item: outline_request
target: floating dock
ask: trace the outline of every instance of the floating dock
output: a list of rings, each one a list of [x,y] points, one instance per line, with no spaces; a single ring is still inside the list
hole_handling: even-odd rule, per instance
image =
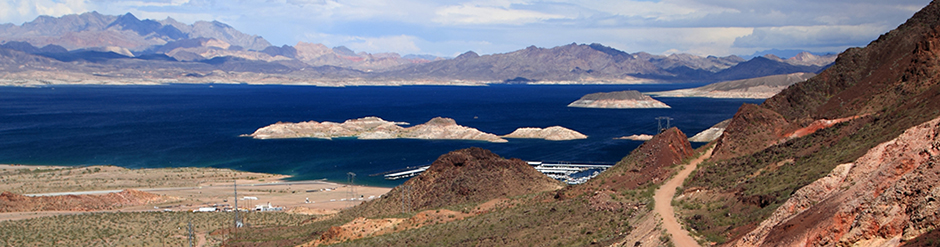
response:
[[[527,161],[527,164],[534,167],[538,171],[554,179],[562,181],[571,184],[579,184],[585,182],[605,170],[613,166],[610,164],[589,164],[586,162],[583,164],[558,161],[547,162],[543,161]],[[383,175],[386,180],[394,180],[413,177],[427,170],[431,166],[423,166],[412,169],[409,169],[386,174]],[[592,170],[595,172],[584,174],[584,173]]]

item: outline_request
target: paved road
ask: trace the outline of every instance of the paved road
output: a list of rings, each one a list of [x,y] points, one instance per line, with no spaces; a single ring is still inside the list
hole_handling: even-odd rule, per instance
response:
[[[655,212],[662,216],[663,220],[663,226],[668,233],[672,235],[672,241],[677,247],[699,246],[697,242],[689,235],[689,232],[683,229],[675,217],[675,213],[671,203],[672,199],[675,194],[676,190],[698,165],[700,163],[711,155],[712,150],[710,149],[705,153],[688,164],[675,176],[669,180],[656,191],[654,195]]]
[[[331,183],[323,180],[305,180],[303,181],[277,182],[257,183],[241,184],[237,185],[245,188],[250,187],[292,185],[321,184]],[[98,190],[96,191],[82,191],[60,192],[46,193],[24,194],[24,196],[51,196],[74,195],[92,195],[99,194],[118,193],[123,190]],[[210,188],[231,187],[235,186],[230,183],[217,183],[211,186],[185,187],[146,188],[132,188],[140,191],[149,192],[184,190]]]

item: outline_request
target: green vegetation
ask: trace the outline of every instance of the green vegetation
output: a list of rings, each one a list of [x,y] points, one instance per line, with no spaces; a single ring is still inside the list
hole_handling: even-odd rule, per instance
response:
[[[422,246],[426,245],[441,246],[498,246],[502,245],[523,246],[534,244],[541,246],[581,246],[593,243],[611,243],[617,240],[620,235],[632,231],[631,222],[638,212],[631,209],[611,211],[592,209],[587,199],[555,200],[548,198],[550,192],[524,201],[514,207],[501,209],[459,221],[427,226],[395,233],[337,244],[339,246]]]
[[[91,213],[45,217],[22,220],[0,222],[0,245],[5,246],[184,246],[189,244],[188,223],[192,222],[196,240],[202,239],[210,246],[218,246],[224,240],[232,237],[231,227],[233,223],[233,213],[155,212]],[[266,213],[243,213],[244,222],[251,226],[297,226],[312,216],[305,215],[264,212]],[[235,233],[241,235],[241,230]]]
[[[76,191],[127,189],[150,187],[193,187],[205,183],[230,183],[234,179],[239,179],[276,178],[280,176],[278,175],[243,172],[226,169],[206,168],[168,168],[146,169],[129,169],[111,166],[71,167],[55,167],[33,168],[29,166],[15,166],[0,170],[0,192],[7,191],[19,194]]]

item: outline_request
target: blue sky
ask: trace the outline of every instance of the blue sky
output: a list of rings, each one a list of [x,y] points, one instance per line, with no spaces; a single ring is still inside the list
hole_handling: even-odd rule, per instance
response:
[[[483,0],[479,1],[447,0],[438,1],[406,0],[385,1],[379,0],[346,1],[340,0],[133,0],[7,0],[0,2],[0,23],[21,24],[42,15],[58,16],[94,11],[104,14],[118,15],[130,12],[140,18],[163,20],[168,17],[190,24],[198,20],[217,20],[228,24],[245,33],[262,36],[274,45],[294,45],[298,42],[322,43],[330,47],[344,45],[356,51],[453,56],[471,50],[481,54],[503,53],[524,48],[528,46],[551,47],[573,43],[599,43],[632,53],[642,51],[655,54],[688,53],[699,55],[716,55],[747,54],[770,49],[794,49],[818,52],[840,52],[849,47],[865,45],[882,34],[896,27],[931,1],[925,0],[612,0],[576,1]]]

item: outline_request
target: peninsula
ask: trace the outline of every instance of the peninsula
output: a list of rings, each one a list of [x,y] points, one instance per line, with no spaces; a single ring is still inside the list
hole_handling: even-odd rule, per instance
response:
[[[635,90],[629,90],[625,91],[593,93],[586,95],[568,105],[568,107],[593,108],[631,109],[634,108],[669,108],[671,107],[647,95],[645,95]]]
[[[719,82],[696,88],[648,93],[651,95],[659,97],[696,97],[719,98],[735,98],[758,99],[764,99],[769,98],[791,85],[800,82],[804,81],[817,75],[813,73],[801,73],[796,73],[767,76],[747,79]]]

